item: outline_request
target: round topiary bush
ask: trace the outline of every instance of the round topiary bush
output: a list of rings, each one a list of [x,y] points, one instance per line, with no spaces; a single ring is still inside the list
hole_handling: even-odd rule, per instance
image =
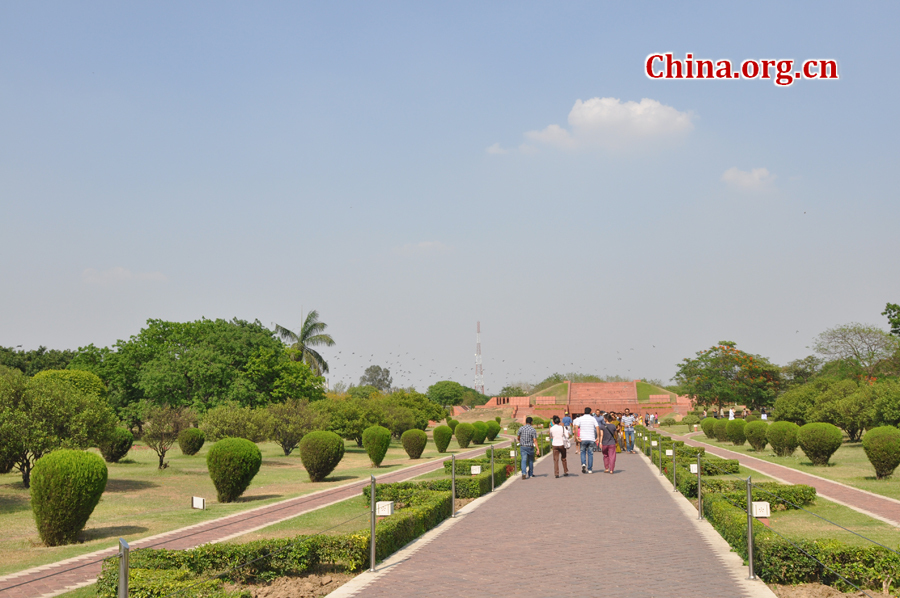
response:
[[[768,425],[765,421],[758,420],[747,423],[743,430],[745,437],[755,451],[763,451],[767,444],[767,437]]]
[[[116,428],[111,435],[105,440],[99,444],[100,451],[105,461],[111,463],[116,463],[126,455],[132,446],[134,439],[133,435],[129,430],[122,428]]]
[[[38,459],[31,474],[31,503],[38,532],[43,542],[49,546],[55,546],[74,543],[87,522],[105,489],[108,475],[106,464],[98,455],[78,450],[61,449],[52,452]]]
[[[703,431],[707,438],[715,438],[714,430],[714,426],[716,422],[716,418],[711,417],[707,417],[700,421],[701,430]]]
[[[460,423],[453,432],[457,440],[458,445],[463,449],[467,448],[472,440],[475,430],[472,424],[464,423]]]
[[[760,419],[758,416],[754,415],[752,413],[748,415],[747,416],[744,421],[748,423],[755,421],[760,421]]]
[[[862,438],[863,447],[867,457],[875,469],[877,479],[885,479],[891,476],[900,463],[900,429],[892,426],[883,426],[868,430]]]
[[[727,427],[729,420],[723,418],[716,420],[713,429],[714,436],[718,441],[723,442],[728,441],[727,434]]]
[[[456,426],[460,423],[456,420],[454,419],[448,419],[447,422],[447,426],[451,428],[451,432],[452,431],[455,433]]]
[[[681,421],[682,424],[691,425],[700,424],[700,418],[692,414],[688,414],[683,417]]]
[[[729,440],[736,446],[742,446],[746,441],[744,430],[746,423],[742,418],[728,421],[726,428],[726,434]]]
[[[489,441],[493,441],[497,437],[501,430],[501,427],[499,423],[493,420],[487,422],[487,434],[486,439]]]
[[[487,435],[488,428],[486,423],[479,421],[472,423],[474,430],[472,437],[472,442],[475,444],[483,444]]]
[[[448,426],[443,425],[436,427],[433,431],[433,439],[438,452],[442,453],[446,452],[448,446],[453,435],[453,430]]]
[[[298,445],[302,462],[312,482],[318,482],[323,480],[337,467],[344,455],[344,440],[334,432],[326,431],[314,431],[304,435]]]
[[[244,493],[259,470],[262,459],[261,452],[255,443],[242,438],[225,438],[215,442],[207,455],[207,464],[210,476],[217,491],[218,502],[229,503],[234,501]]]
[[[662,420],[660,424],[662,426],[673,426],[677,423],[675,419],[671,417],[667,417]]]
[[[501,418],[500,416],[496,416],[494,419],[498,425],[501,423]]]
[[[839,427],[827,423],[818,422],[807,424],[799,428],[798,437],[799,445],[806,456],[812,461],[813,465],[827,465],[830,458],[841,446],[843,439],[843,435]]]
[[[391,439],[391,431],[381,426],[376,425],[365,429],[362,436],[363,445],[371,461],[373,467],[379,467],[385,456],[390,445]]]
[[[205,441],[205,435],[199,428],[189,428],[182,431],[178,437],[178,444],[183,454],[191,456],[197,454],[202,447]]]
[[[401,436],[401,442],[410,459],[417,459],[421,457],[427,443],[427,435],[424,431],[416,429],[411,429],[404,432]]]
[[[778,421],[769,425],[766,435],[767,442],[771,445],[776,455],[784,457],[792,455],[798,446],[798,438],[799,426],[795,423],[787,421]]]

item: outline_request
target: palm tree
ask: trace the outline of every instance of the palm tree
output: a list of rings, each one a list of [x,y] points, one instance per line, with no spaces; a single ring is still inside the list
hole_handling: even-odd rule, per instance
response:
[[[308,365],[315,374],[320,376],[329,371],[328,364],[320,354],[311,347],[320,346],[332,346],[336,343],[329,334],[323,334],[328,325],[319,321],[319,313],[315,310],[311,310],[306,317],[298,334],[276,324],[275,333],[281,337],[284,341],[290,343],[290,348],[294,350],[291,357]]]

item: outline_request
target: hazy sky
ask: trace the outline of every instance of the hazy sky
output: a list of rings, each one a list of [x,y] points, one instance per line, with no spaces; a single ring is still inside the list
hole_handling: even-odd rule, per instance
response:
[[[669,380],[681,359],[724,339],[780,363],[805,356],[813,338],[827,328],[856,320],[885,327],[884,304],[900,301],[899,84],[892,74],[900,55],[900,4],[889,2],[728,3],[482,2],[235,3],[5,2],[0,14],[0,346],[65,348],[109,344],[138,332],[146,319],[240,318],[299,328],[302,310],[317,309],[336,340],[330,381],[356,381],[369,362],[392,368],[395,384],[423,387],[445,377],[473,384],[476,320],[481,320],[486,390],[569,370]],[[658,51],[714,59],[836,59],[841,79],[777,86],[770,80],[650,80],[644,73],[644,58]]]

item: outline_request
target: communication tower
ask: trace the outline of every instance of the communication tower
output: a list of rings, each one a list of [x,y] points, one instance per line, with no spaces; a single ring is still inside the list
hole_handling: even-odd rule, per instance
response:
[[[482,366],[482,361],[480,337],[480,321],[476,323],[476,342],[475,365],[475,378],[474,389],[479,393],[484,394],[484,380]]]

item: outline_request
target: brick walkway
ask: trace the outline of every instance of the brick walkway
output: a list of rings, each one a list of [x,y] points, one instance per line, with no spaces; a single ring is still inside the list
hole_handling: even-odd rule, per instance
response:
[[[147,548],[187,549],[211,542],[222,541],[244,534],[360,494],[362,488],[370,482],[363,480],[312,494],[287,500],[136,541],[131,544],[132,549]],[[94,582],[101,570],[102,560],[116,555],[118,548],[110,548],[89,554],[0,577],[0,598],[47,598]],[[442,468],[443,459],[426,462],[376,477],[379,482],[395,482]],[[477,449],[458,454],[458,458],[472,457],[484,453],[485,445]],[[507,441],[494,446],[498,448],[509,445]]]
[[[665,487],[642,455],[620,455],[616,475],[579,473],[554,479],[552,459],[545,459],[535,466],[536,477],[528,480],[515,479],[488,500],[443,530],[436,538],[423,537],[421,547],[410,546],[410,555],[382,565],[380,573],[369,574],[369,583],[348,583],[348,591],[338,590],[334,595],[373,598],[465,596],[469,598],[522,596],[543,597],[611,595],[617,598],[726,598],[742,596],[773,596],[763,583],[745,581],[746,569],[706,522],[696,522],[696,512],[684,498]]]
[[[704,447],[708,453],[728,459],[737,459],[744,466],[790,484],[803,484],[815,487],[818,495],[822,497],[883,521],[895,526],[900,526],[900,501],[878,495],[796,470],[792,468],[773,463],[744,454],[713,446],[693,440],[688,436],[672,435],[675,439],[684,441],[691,446]]]

